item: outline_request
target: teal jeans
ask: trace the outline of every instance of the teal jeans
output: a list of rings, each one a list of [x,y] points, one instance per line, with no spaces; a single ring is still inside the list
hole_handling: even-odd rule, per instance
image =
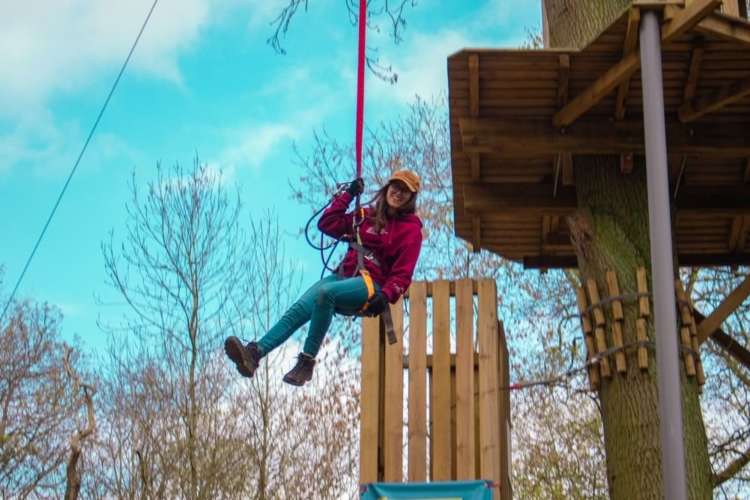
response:
[[[303,352],[314,357],[318,352],[332,320],[334,313],[346,315],[352,315],[362,308],[368,297],[366,286],[362,277],[344,278],[334,274],[324,278],[313,285],[288,309],[277,323],[258,341],[258,345],[265,355],[283,343],[297,330],[310,320],[308,333],[303,348]],[[376,283],[376,290],[380,289]]]

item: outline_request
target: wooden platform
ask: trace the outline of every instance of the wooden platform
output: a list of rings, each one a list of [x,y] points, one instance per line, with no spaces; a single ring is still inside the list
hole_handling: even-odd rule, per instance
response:
[[[622,175],[627,175],[633,160],[643,155],[642,97],[639,53],[637,45],[640,11],[636,7],[626,12],[583,50],[515,50],[465,49],[448,58],[453,193],[456,234],[474,245],[536,268],[576,267],[576,261],[565,218],[577,208],[573,165],[574,155],[609,154],[620,156]],[[680,265],[750,264],[750,24],[746,20],[696,8],[711,2],[694,1],[691,8],[667,7],[662,31],[664,90],[669,147],[670,179],[676,216],[676,244]]]

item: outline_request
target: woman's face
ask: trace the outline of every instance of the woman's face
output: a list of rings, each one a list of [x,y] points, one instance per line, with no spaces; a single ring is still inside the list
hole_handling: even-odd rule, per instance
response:
[[[386,201],[389,207],[393,209],[397,209],[400,208],[410,200],[412,196],[412,192],[408,188],[406,184],[399,180],[395,180],[389,184],[386,195]]]

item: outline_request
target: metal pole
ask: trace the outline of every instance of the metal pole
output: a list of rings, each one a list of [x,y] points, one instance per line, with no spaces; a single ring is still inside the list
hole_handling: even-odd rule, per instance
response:
[[[647,179],[651,257],[656,346],[657,377],[659,402],[662,469],[665,498],[671,500],[687,499],[681,392],[675,306],[674,271],[669,195],[661,52],[661,43],[659,19],[655,11],[647,11],[643,14],[640,30],[640,45]]]

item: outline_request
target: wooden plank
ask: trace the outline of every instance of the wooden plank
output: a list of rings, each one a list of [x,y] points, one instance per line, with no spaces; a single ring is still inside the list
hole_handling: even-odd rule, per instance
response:
[[[646,269],[643,267],[638,267],[636,273],[638,294],[641,294],[638,300],[640,317],[646,317],[650,316],[650,301]]]
[[[640,10],[632,7],[628,13],[628,18],[625,38],[623,50],[623,57],[635,51],[637,47],[639,36]],[[628,78],[619,85],[616,100],[615,118],[618,120],[624,119],[626,110],[626,102],[629,90],[631,78]]]
[[[623,121],[583,120],[560,131],[545,120],[534,119],[458,118],[462,151],[469,153],[475,152],[508,156],[528,157],[533,152],[534,157],[553,156],[563,152],[581,155],[631,153],[644,153],[644,132],[642,120]],[[670,153],[721,158],[750,157],[750,144],[745,133],[750,127],[750,122],[738,122],[729,127],[718,127],[714,124],[700,123],[687,125],[676,120],[668,120],[666,124]]]
[[[384,482],[403,482],[403,340],[403,300],[399,299],[397,303],[391,306],[391,312],[394,328],[398,341],[394,344],[385,346],[384,428],[383,452],[384,458]]]
[[[426,449],[427,430],[426,367],[426,282],[413,282],[409,290],[409,337],[408,372],[409,376],[408,409],[408,464],[407,477],[409,481],[423,482],[427,480],[426,466],[427,462]]]
[[[588,279],[586,282],[586,287],[594,318],[594,324],[598,327],[605,325],[605,318],[600,305],[599,304],[601,301],[596,282],[592,279]]]
[[[648,341],[647,328],[647,320],[644,318],[638,318],[636,321],[636,335],[637,341],[643,343]],[[648,351],[646,346],[640,345],[637,350],[638,365],[641,370],[648,370]]]
[[[480,446],[480,467],[482,479],[490,480],[499,485],[502,479],[500,475],[499,452],[499,423],[498,392],[497,327],[497,300],[496,285],[493,280],[480,280],[479,285],[479,308],[478,329],[479,359],[479,387],[480,435],[482,439]],[[495,486],[493,490],[496,499],[499,494],[499,488]]]
[[[379,481],[378,473],[379,412],[380,380],[380,342],[379,319],[365,317],[362,322],[361,386],[360,405],[361,410],[360,427],[360,484]]]
[[[623,348],[623,339],[622,322],[624,318],[622,303],[620,299],[613,299],[611,303],[612,314],[614,321],[612,325],[613,341],[613,346],[619,348]],[[616,273],[610,270],[606,272],[606,279],[610,297],[613,298],[620,295],[620,291]],[[615,358],[616,370],[620,373],[625,373],[627,370],[627,365],[626,356],[624,351],[616,351]]]
[[[698,341],[702,344],[714,331],[718,329],[725,319],[735,311],[750,294],[750,275],[748,275],[738,287],[730,293],[712,313],[698,325]]]
[[[501,499],[508,500],[512,499],[510,484],[512,460],[511,445],[511,414],[510,393],[508,389],[510,382],[509,356],[503,322],[498,320],[498,378],[499,388],[498,392],[499,418],[500,423],[499,434],[499,466]]]
[[[472,281],[464,279],[456,282],[456,420],[456,480],[463,480],[475,479],[475,467],[474,458],[475,454],[474,427],[474,347],[473,336],[474,315],[472,285]]]
[[[440,280],[433,283],[433,362],[431,392],[433,426],[431,438],[432,446],[432,481],[451,480],[451,447],[450,416],[451,412],[450,403],[450,322],[449,281]]]
[[[689,123],[707,114],[750,96],[750,77],[730,83],[723,86],[719,89],[713,92],[697,97],[681,106],[678,112],[679,119],[684,123]]]

